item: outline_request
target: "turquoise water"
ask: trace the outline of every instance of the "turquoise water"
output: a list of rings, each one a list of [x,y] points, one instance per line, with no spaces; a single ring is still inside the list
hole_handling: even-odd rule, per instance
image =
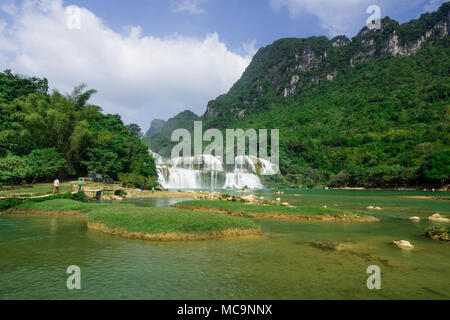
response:
[[[309,205],[345,208],[364,213],[369,205],[383,207],[382,211],[372,212],[382,222],[371,224],[347,224],[312,222],[289,222],[266,220],[258,220],[265,234],[261,239],[223,241],[163,243],[124,239],[93,231],[88,231],[85,218],[67,217],[0,217],[0,299],[450,299],[450,244],[426,239],[423,235],[425,229],[434,224],[424,220],[418,223],[407,220],[409,216],[427,217],[435,213],[450,215],[449,200],[406,199],[402,197],[428,195],[420,192],[350,191],[310,191],[296,190],[282,196],[259,192],[266,197],[281,198],[295,205]],[[81,267],[82,289],[71,291],[66,288],[66,270],[71,264]],[[371,291],[366,288],[366,268],[372,264],[381,267],[381,290]],[[347,251],[335,251],[315,248],[311,243],[324,241],[344,242],[351,247]],[[131,200],[145,206],[168,206],[183,199]],[[412,251],[399,250],[391,245],[393,240],[410,240],[417,248]]]

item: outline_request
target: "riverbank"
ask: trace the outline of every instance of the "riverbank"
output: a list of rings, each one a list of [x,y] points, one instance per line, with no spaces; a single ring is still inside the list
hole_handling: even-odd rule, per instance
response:
[[[38,183],[33,185],[8,186],[4,186],[0,187],[0,199],[4,199],[16,197],[22,198],[27,197],[32,197],[45,196],[53,193],[53,185],[50,183]],[[65,193],[72,192],[73,190],[72,184],[65,182],[67,183],[61,183],[59,193]]]
[[[193,201],[187,201],[176,204],[174,207],[182,209],[213,213],[218,213],[230,216],[235,216],[262,219],[288,220],[295,221],[306,221],[311,220],[329,222],[376,222],[380,219],[366,215],[359,215],[347,210],[330,208],[312,207],[285,207],[277,205],[267,205],[247,204],[239,202],[234,202],[207,200],[195,200]]]
[[[117,185],[110,185],[102,183],[88,182],[84,182],[82,191],[91,190],[100,190],[115,189],[123,191],[122,196],[116,196],[114,200],[124,199],[163,198],[193,198],[197,196],[201,196],[203,193],[199,191],[182,191],[178,192],[162,191],[157,191],[153,192],[149,190],[140,191],[142,190],[135,188],[122,187]],[[53,195],[53,185],[50,183],[38,183],[40,184],[11,187],[0,187],[0,200],[13,198],[24,199],[36,197],[40,197],[44,198]],[[60,194],[78,191],[78,185],[76,181],[61,183],[59,193]]]

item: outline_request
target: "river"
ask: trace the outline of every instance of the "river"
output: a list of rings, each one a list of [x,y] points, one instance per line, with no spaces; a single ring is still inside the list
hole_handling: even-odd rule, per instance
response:
[[[125,239],[94,231],[87,231],[86,218],[66,217],[0,217],[0,299],[450,299],[450,244],[426,239],[422,234],[432,223],[425,220],[413,222],[406,219],[412,215],[425,218],[435,213],[450,215],[449,200],[408,199],[404,196],[428,195],[422,192],[357,191],[318,191],[290,190],[280,197],[295,205],[312,205],[351,209],[357,212],[368,212],[365,208],[370,205],[382,207],[382,211],[372,213],[383,221],[370,224],[353,224],[257,220],[265,233],[261,239],[199,242],[153,242]],[[81,290],[68,290],[66,268],[74,264],[81,268]],[[366,281],[369,276],[366,271],[371,264],[381,267],[381,290],[367,290]],[[352,248],[343,252],[315,248],[311,242],[335,241],[349,243]],[[134,200],[144,206],[168,206],[184,199]],[[392,240],[410,240],[417,248],[412,251],[405,251],[392,246]],[[267,191],[257,192],[267,197],[278,197]]]

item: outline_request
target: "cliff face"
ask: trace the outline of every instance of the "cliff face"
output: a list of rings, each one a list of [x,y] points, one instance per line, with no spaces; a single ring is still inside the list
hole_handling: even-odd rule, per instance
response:
[[[144,137],[148,139],[160,133],[164,127],[166,123],[166,121],[158,119],[153,119],[155,120],[152,120],[149,130],[147,132]]]
[[[446,2],[437,12],[424,14],[418,19],[401,25],[389,18],[383,18],[380,30],[364,28],[351,40],[344,36],[339,36],[330,40],[325,37],[313,37],[305,39],[281,39],[266,47],[260,49],[241,78],[231,89],[228,94],[221,96],[210,102],[204,115],[205,120],[213,120],[219,118],[232,120],[241,118],[250,113],[257,113],[265,110],[269,104],[288,97],[301,97],[302,93],[324,81],[333,81],[336,77],[363,62],[374,59],[414,55],[425,45],[447,37],[449,32],[449,15],[450,3]],[[216,125],[220,121],[213,121]]]
[[[177,129],[183,128],[193,132],[194,125],[194,121],[202,120],[199,116],[192,112],[187,110],[166,121],[160,120],[153,120],[151,126],[149,130],[145,136],[149,144],[150,149],[154,151],[159,153],[165,157],[169,157],[171,152],[172,148],[175,144],[170,141],[171,135],[173,131]]]

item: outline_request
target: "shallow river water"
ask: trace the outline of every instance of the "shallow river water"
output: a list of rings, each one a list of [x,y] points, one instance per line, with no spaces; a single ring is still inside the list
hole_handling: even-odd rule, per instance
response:
[[[450,215],[450,201],[444,200],[409,199],[403,197],[428,195],[421,192],[354,191],[320,191],[290,190],[281,198],[295,205],[312,205],[351,209],[357,212],[368,213],[367,206],[380,206],[384,210],[371,213],[383,220],[379,223],[365,224],[353,224],[310,222],[289,222],[266,220],[257,220],[264,232],[262,239],[197,242],[173,242],[165,243],[123,239],[87,229],[85,218],[67,217],[0,217],[0,299],[450,299],[450,244],[429,240],[423,236],[425,230],[433,224],[427,221],[415,222],[407,220],[411,215],[425,218],[435,213]],[[66,270],[71,264],[81,267],[82,290],[68,291]],[[381,290],[370,291],[366,286],[367,268],[372,265],[381,267]],[[315,248],[311,243],[323,241],[345,242],[352,248],[343,252]],[[183,199],[133,200],[143,206],[168,206]],[[409,240],[416,246],[415,250],[405,251],[392,246],[392,240]],[[258,192],[267,198],[277,198],[269,191]]]

